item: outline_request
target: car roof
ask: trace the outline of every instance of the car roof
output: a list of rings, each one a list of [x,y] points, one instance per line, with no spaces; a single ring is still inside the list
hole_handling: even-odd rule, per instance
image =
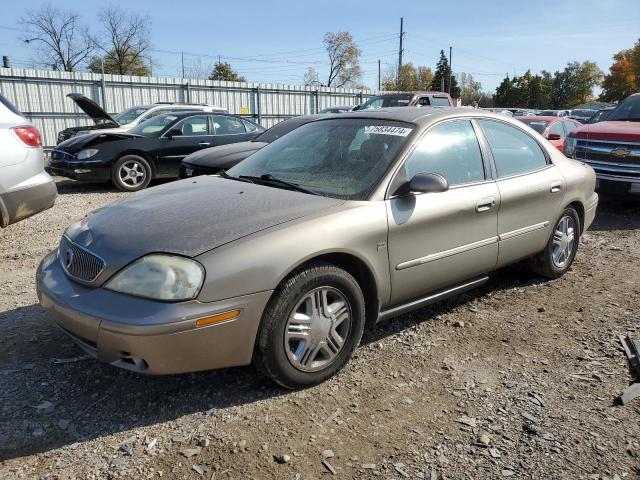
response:
[[[383,93],[375,96],[381,97],[379,96],[392,96],[401,94],[406,95],[406,94],[419,95],[439,95],[447,97],[450,95],[446,92],[434,91],[397,91],[399,92],[395,92]]]
[[[223,112],[208,111],[198,110],[185,110],[183,111],[174,111],[168,112],[161,115],[166,115],[175,116],[181,118],[190,116],[195,115],[204,115],[202,114],[211,115],[221,115],[234,117],[241,118],[240,116]],[[250,121],[250,119],[246,119]]]

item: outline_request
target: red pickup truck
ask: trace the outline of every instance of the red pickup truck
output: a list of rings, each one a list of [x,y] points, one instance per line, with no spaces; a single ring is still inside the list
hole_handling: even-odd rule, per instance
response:
[[[623,100],[610,114],[605,121],[597,123],[584,125],[571,133],[564,142],[564,153],[567,157],[586,162],[595,170],[598,180],[598,189],[602,193],[627,194],[634,184],[640,186],[640,93],[636,93]]]

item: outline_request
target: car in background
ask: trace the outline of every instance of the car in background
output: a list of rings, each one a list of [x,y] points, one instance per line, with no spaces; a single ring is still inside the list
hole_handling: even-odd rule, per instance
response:
[[[580,127],[581,125],[578,121],[567,118],[554,116],[525,116],[517,119],[526,124],[552,143],[562,153],[565,139],[570,133]]]
[[[582,122],[585,123],[589,123],[589,124],[601,122],[606,120],[610,114],[615,108],[615,107],[611,106],[613,107],[607,107],[599,110],[592,116],[591,117],[587,122]]]
[[[596,114],[598,110],[594,109],[574,109],[570,111],[569,117],[581,123],[582,124],[589,123],[590,119]]]
[[[38,300],[67,335],[92,357],[117,367],[148,374],[174,374],[254,363],[275,382],[287,388],[305,388],[328,379],[346,365],[363,337],[377,323],[485,284],[491,272],[527,258],[536,274],[555,279],[569,271],[584,233],[594,219],[598,199],[593,168],[567,158],[516,119],[473,109],[392,108],[333,115],[307,124],[278,139],[224,173],[160,186],[95,210],[65,230],[58,247],[44,257],[36,273]]]
[[[423,106],[440,106],[449,107],[454,106],[452,99],[446,92],[432,92],[426,91],[424,92],[404,92],[384,94],[375,96],[360,105],[353,108],[354,111],[368,110],[392,107]]]
[[[333,106],[321,110],[317,113],[319,114],[336,113],[343,113],[351,111],[356,107],[354,106]]]
[[[153,178],[178,178],[181,161],[189,154],[208,147],[247,141],[263,132],[264,128],[250,121],[234,115],[195,111],[177,112],[156,116],[140,124],[129,132],[93,133],[72,138],[58,145],[52,152],[47,171],[53,174],[84,181],[110,181],[119,189],[125,191],[136,191],[147,187]]]
[[[538,116],[557,117],[563,117],[568,116],[569,112],[569,110],[542,110],[537,113]]]
[[[0,93],[0,227],[5,227],[49,208],[54,204],[57,195],[57,191],[54,181],[44,170],[43,148],[40,133],[7,98]]]
[[[303,125],[326,116],[319,114],[293,117],[280,122],[249,141],[240,142],[231,144],[212,147],[192,153],[183,160],[180,169],[179,178],[188,178],[203,175],[215,174],[232,167],[255,152],[293,130]]]
[[[624,195],[630,192],[633,185],[640,185],[640,92],[629,96],[618,104],[616,108],[610,112],[606,120],[595,123],[583,125],[572,133],[565,141],[564,152],[566,156],[587,163],[595,170],[598,181],[598,190],[605,194]]]
[[[539,112],[534,110],[522,109],[516,109],[514,110],[513,111],[513,117],[531,116],[535,116],[539,114]]]
[[[94,125],[67,128],[58,133],[57,141],[60,143],[75,136],[90,133],[95,130],[100,130],[104,133],[126,132],[136,127],[141,123],[154,117],[176,111],[201,111],[227,113],[226,109],[205,104],[199,104],[164,102],[133,107],[112,117],[105,110],[92,100],[79,93],[72,93],[67,95],[71,100],[93,120]]]

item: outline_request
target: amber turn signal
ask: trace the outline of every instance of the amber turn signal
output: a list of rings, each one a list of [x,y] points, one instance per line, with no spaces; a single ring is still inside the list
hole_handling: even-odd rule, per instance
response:
[[[234,310],[198,319],[195,323],[196,327],[202,327],[221,322],[225,321],[232,320],[240,316],[242,310]]]

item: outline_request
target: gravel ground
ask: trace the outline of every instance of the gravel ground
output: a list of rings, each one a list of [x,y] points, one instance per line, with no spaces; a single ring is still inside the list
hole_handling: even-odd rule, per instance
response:
[[[533,277],[519,266],[495,273],[487,285],[470,294],[382,323],[367,333],[349,366],[335,378],[307,391],[286,392],[264,379],[251,367],[167,377],[144,377],[86,359],[75,345],[46,320],[35,299],[34,272],[41,257],[56,245],[65,227],[89,211],[126,195],[107,188],[60,181],[56,207],[0,232],[0,478],[117,478],[260,479],[365,478],[478,479],[501,478],[597,479],[640,478],[640,399],[622,407],[615,400],[632,380],[616,335],[629,333],[640,340],[640,195],[628,200],[603,198],[595,224],[585,235],[573,269],[560,280],[549,282]]]

